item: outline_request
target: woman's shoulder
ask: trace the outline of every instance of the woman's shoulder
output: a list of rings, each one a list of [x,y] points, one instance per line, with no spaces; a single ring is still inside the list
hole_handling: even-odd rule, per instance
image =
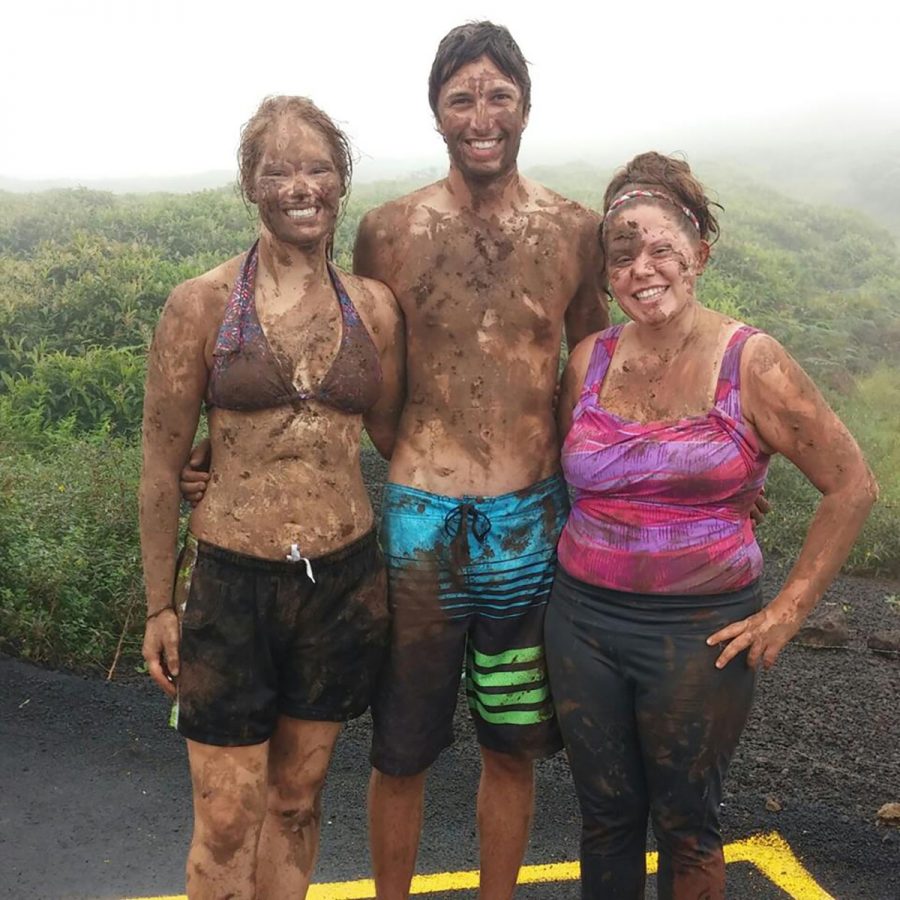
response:
[[[743,332],[746,336],[742,343],[741,365],[742,375],[761,376],[773,369],[783,368],[788,361],[793,365],[797,364],[783,345],[771,335],[761,330],[746,326]]]
[[[618,324],[588,335],[580,341],[570,353],[569,357],[568,366],[583,378],[586,373],[599,343],[609,345],[614,344],[625,325]]]
[[[176,340],[188,341],[192,338],[205,343],[213,339],[220,326],[230,294],[244,259],[242,255],[231,259],[209,271],[176,285],[171,292],[165,303],[156,332],[156,341],[165,341],[167,335]]]
[[[614,343],[618,340],[627,323],[619,323],[588,335],[577,345],[574,352],[579,351],[583,354],[590,356],[596,348],[598,342],[609,344]]]
[[[218,314],[221,318],[221,313],[230,295],[246,254],[241,254],[206,272],[180,283],[172,290],[166,303],[167,308],[183,313],[192,313],[201,317],[211,313]]]

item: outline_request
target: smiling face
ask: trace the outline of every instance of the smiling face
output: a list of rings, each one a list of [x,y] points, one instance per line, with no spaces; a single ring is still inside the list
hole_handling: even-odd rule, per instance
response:
[[[317,128],[296,117],[281,116],[268,127],[261,138],[262,148],[254,174],[250,199],[257,205],[262,226],[277,239],[296,246],[309,247],[328,239],[334,230],[340,207],[342,188],[340,175],[335,164],[328,141]]]
[[[441,87],[438,97],[436,115],[438,129],[446,142],[452,163],[465,177],[480,180],[491,180],[515,169],[521,136],[527,122],[522,93],[516,83],[502,72],[489,57],[483,56],[457,70]]]
[[[676,317],[696,301],[695,292],[696,279],[702,272],[708,259],[709,245],[695,234],[687,236],[678,209],[663,202],[627,204],[615,212],[604,229],[604,247],[606,255],[606,269],[611,292],[625,314],[638,324],[661,325]]]

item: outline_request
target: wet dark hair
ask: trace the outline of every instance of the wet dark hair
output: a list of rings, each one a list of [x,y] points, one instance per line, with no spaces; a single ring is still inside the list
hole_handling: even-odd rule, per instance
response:
[[[252,193],[253,178],[262,153],[262,140],[268,128],[282,117],[294,117],[317,129],[328,143],[340,181],[342,203],[340,213],[348,198],[352,174],[352,149],[348,138],[327,114],[306,97],[281,95],[265,97],[255,113],[242,127],[238,155],[240,191],[245,203],[255,203]]]
[[[429,78],[429,103],[432,111],[437,117],[437,103],[441,87],[463,66],[483,56],[490,58],[497,68],[518,85],[523,95],[523,108],[526,115],[530,109],[531,82],[527,62],[519,47],[506,28],[486,21],[468,23],[452,29],[441,41],[434,59]]]
[[[637,155],[614,175],[604,194],[603,211],[605,217],[615,199],[631,190],[644,189],[665,194],[676,208],[685,207],[693,213],[699,226],[699,237],[712,243],[719,237],[719,224],[711,207],[723,208],[707,196],[703,187],[693,174],[687,162],[681,159],[653,151]],[[685,232],[690,235],[696,234],[698,230],[682,212],[685,224]],[[632,202],[662,203],[666,205],[667,200],[641,197]]]

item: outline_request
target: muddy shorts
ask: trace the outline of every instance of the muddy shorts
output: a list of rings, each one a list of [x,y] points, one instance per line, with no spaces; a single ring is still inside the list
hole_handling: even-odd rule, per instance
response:
[[[226,746],[258,744],[271,737],[280,714],[298,719],[341,722],[361,715],[368,707],[378,671],[385,657],[388,635],[385,563],[373,531],[342,549],[310,561],[314,582],[310,579],[304,562],[266,560],[233,552],[188,537],[178,565],[174,598],[181,622],[181,657],[176,728],[187,738],[207,744]]]
[[[570,506],[562,477],[554,476],[523,490],[494,497],[446,497],[395,484],[386,484],[383,502],[382,540],[388,565],[391,645],[387,664],[382,671],[372,709],[374,724],[372,763],[380,772],[400,776],[423,772],[453,740],[453,719],[464,659],[468,703],[480,744],[490,750],[532,758],[544,757],[560,750],[561,742],[549,694],[542,639],[544,614],[554,575],[557,540]]]

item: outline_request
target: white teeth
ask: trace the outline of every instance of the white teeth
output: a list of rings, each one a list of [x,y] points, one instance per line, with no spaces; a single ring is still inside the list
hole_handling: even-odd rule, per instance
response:
[[[308,207],[310,208],[298,209],[291,209],[286,211],[287,217],[294,219],[303,219],[313,217],[316,213],[316,207]]]
[[[471,141],[471,145],[476,149],[491,149],[499,143],[499,139],[490,139],[492,140]]]
[[[640,300],[648,299],[657,296],[665,291],[666,287],[653,287],[635,293],[635,297]]]

